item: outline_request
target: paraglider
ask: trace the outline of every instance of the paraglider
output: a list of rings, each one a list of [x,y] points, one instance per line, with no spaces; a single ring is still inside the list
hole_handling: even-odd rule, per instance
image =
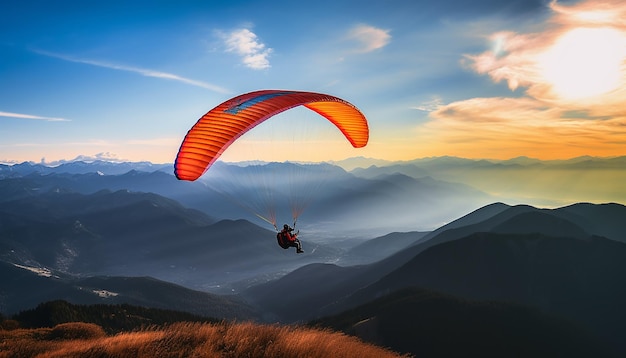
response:
[[[369,139],[369,130],[367,120],[360,110],[350,103],[340,98],[327,94],[301,91],[281,90],[261,90],[239,95],[224,102],[203,115],[187,133],[181,145],[175,161],[174,172],[179,180],[194,181],[203,175],[217,160],[224,151],[241,136],[259,124],[284,111],[300,106],[305,107],[317,113],[331,122],[337,127],[354,148],[360,148],[366,145]],[[271,222],[278,232],[274,218]],[[297,219],[294,214],[294,226]]]
[[[248,131],[269,118],[279,113],[298,106],[303,106],[316,112],[330,121],[343,133],[348,141],[356,148],[364,147],[367,143],[369,138],[369,131],[366,118],[355,106],[340,98],[325,94],[310,92],[274,90],[261,90],[237,96],[222,103],[201,117],[194,126],[190,129],[182,143],[175,162],[175,174],[178,179],[192,181],[198,179],[219,157],[235,140]]]
[[[303,253],[301,243],[297,237],[300,231],[293,233],[294,229],[289,226],[288,224],[284,224],[283,229],[277,233],[277,239],[278,243],[283,249],[287,249],[291,247],[296,247],[296,253]]]

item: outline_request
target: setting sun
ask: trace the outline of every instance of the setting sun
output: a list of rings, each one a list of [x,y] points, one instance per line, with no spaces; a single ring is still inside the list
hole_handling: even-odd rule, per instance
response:
[[[554,45],[541,56],[539,61],[543,76],[551,85],[554,94],[564,99],[581,99],[601,95],[611,91],[619,87],[624,77],[623,64],[626,57],[626,36],[620,31],[610,28],[577,28],[567,32],[559,37]]]

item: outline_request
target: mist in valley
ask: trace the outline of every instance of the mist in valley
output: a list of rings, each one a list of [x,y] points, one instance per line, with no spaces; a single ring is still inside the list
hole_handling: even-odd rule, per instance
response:
[[[617,179],[625,173],[614,164],[622,159],[583,158],[553,162],[518,158],[507,161],[481,161],[444,157],[402,162],[380,162],[357,158],[335,163],[218,163],[197,182],[177,182],[167,166],[136,166],[127,171],[97,162],[61,165],[54,168],[28,163],[0,167],[0,274],[4,279],[0,310],[8,316],[60,297],[78,304],[123,303],[179,310],[212,317],[275,323],[301,323],[316,319],[331,327],[353,332],[351,327],[367,317],[344,314],[342,324],[326,319],[394,293],[412,297],[407,312],[426,307],[437,292],[475,301],[504,300],[565,317],[618,351],[626,349],[619,341],[620,328],[614,325],[614,319],[625,315],[618,302],[626,297],[618,282],[622,279],[626,206],[603,199],[610,191],[615,199],[625,195]],[[275,230],[284,224],[295,225],[305,253],[278,247]],[[535,312],[537,321],[530,326],[552,327],[559,332],[573,332]],[[379,343],[387,321],[374,320]],[[594,297],[612,297],[599,312]],[[445,298],[446,305],[459,308],[460,300]],[[567,307],[551,303],[568,299]],[[416,287],[428,293],[415,293]],[[600,180],[611,173],[612,179]]]

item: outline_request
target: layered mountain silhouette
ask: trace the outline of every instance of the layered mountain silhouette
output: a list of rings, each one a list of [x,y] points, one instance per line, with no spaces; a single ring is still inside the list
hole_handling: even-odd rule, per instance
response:
[[[277,319],[287,321],[312,318],[339,313],[404,288],[421,287],[473,300],[501,301],[527,305],[567,319],[591,331],[607,343],[626,352],[626,348],[621,338],[625,332],[620,325],[626,318],[626,310],[623,305],[626,299],[626,249],[622,236],[602,237],[597,235],[598,229],[604,233],[619,232],[624,221],[604,222],[610,227],[593,225],[587,220],[573,222],[566,218],[576,218],[581,211],[587,212],[589,218],[599,215],[619,216],[626,208],[617,204],[601,205],[579,204],[553,210],[539,209],[528,206],[507,206],[503,204],[494,204],[476,211],[419,239],[411,246],[383,260],[367,265],[344,267],[328,264],[316,264],[303,267],[273,282],[251,288],[243,294],[258,304],[264,312],[272,312]]]
[[[336,164],[341,165],[349,165],[354,173],[364,177],[370,177],[398,172],[415,177],[429,176],[442,181],[463,183],[484,192],[499,196],[501,201],[530,204],[537,206],[560,206],[575,202],[626,202],[626,191],[623,184],[626,180],[626,156],[606,158],[583,156],[564,160],[541,160],[525,157],[521,157],[504,160],[467,159],[455,157],[440,157],[424,158],[400,162],[367,161],[364,157],[357,161],[350,159]],[[354,163],[361,168],[353,168]]]
[[[0,277],[1,281],[0,310],[4,315],[12,315],[24,310],[32,309],[41,303],[61,299],[77,304],[132,304],[140,306],[175,310],[222,319],[254,320],[259,316],[255,309],[234,296],[218,295],[197,291],[167,282],[148,277],[79,277],[53,273],[44,269],[0,262]]]
[[[154,171],[144,171],[150,168],[143,165],[121,174],[106,174],[100,163],[67,165],[51,168],[39,165],[21,164],[22,169],[9,166],[0,167],[0,201],[19,198],[53,190],[57,190],[88,194],[93,194],[101,190],[143,192],[151,192],[177,201],[186,207],[197,209],[216,219],[238,219],[245,218],[259,225],[265,225],[264,221],[257,221],[254,209],[269,203],[263,201],[263,194],[269,190],[276,208],[279,221],[291,221],[290,203],[295,199],[301,201],[306,208],[301,217],[300,224],[316,232],[318,223],[324,223],[324,231],[346,235],[374,237],[394,231],[412,231],[416,224],[425,229],[435,228],[441,223],[448,222],[469,211],[493,201],[491,196],[465,185],[424,177],[417,178],[394,172],[371,178],[357,176],[337,166],[326,164],[269,163],[260,165],[242,166],[219,162],[199,180],[194,182],[180,181],[162,168]],[[88,166],[92,164],[92,171],[87,173]],[[114,173],[119,170],[108,170]]]
[[[132,170],[122,174],[38,169],[0,167],[0,309],[4,313],[29,308],[45,300],[62,299],[77,303],[122,302],[223,317],[285,323],[302,322],[367,308],[367,314],[340,316],[341,329],[383,332],[407,324],[400,312],[440,312],[423,320],[427,322],[448,317],[414,295],[417,289],[443,296],[436,306],[457,310],[466,324],[482,314],[493,317],[491,330],[505,318],[508,326],[535,327],[538,332],[556,331],[561,343],[545,346],[543,352],[552,352],[573,339],[580,343],[575,351],[588,352],[599,344],[626,355],[624,320],[626,296],[626,207],[616,203],[581,203],[543,210],[530,205],[507,205],[472,187],[449,180],[461,171],[477,178],[491,170],[496,178],[513,177],[522,169],[575,171],[592,164],[612,171],[611,163],[584,158],[577,161],[549,163],[523,158],[500,163],[444,158],[348,171],[334,165],[313,165],[302,168],[307,177],[326,182],[302,218],[301,235],[306,251],[302,256],[276,246],[274,229],[240,218],[252,216],[240,205],[257,189],[255,183],[229,183],[229,194],[218,188],[229,178],[250,175],[288,175],[295,163],[274,163],[252,168],[220,163],[222,175],[195,182],[179,182],[168,172]],[[389,303],[403,309],[388,316],[382,312]],[[303,180],[295,192],[307,192],[312,182]],[[439,223],[432,231],[423,231],[424,222]],[[279,201],[287,188],[277,179]],[[514,329],[501,334],[505,341],[516,335]],[[224,294],[219,296],[193,291],[188,288]],[[455,340],[470,328],[459,327]],[[370,340],[388,339],[374,333]],[[535,341],[539,334],[524,336]]]
[[[396,232],[372,239],[366,241],[351,248],[344,253],[338,262],[339,265],[345,266],[369,263],[381,260],[396,253],[417,242],[430,232],[414,232]]]
[[[140,193],[123,190],[113,192],[104,190],[88,195],[55,190],[42,194],[4,202],[0,211],[0,257],[3,261],[75,275],[149,276],[198,289],[228,292],[237,285],[247,286],[258,280],[268,280],[304,264],[332,259],[340,253],[337,249],[306,241],[307,256],[298,256],[291,250],[282,250],[276,243],[275,232],[261,228],[245,220],[222,220],[217,222],[200,211],[189,209],[170,199],[151,193]]]
[[[25,162],[12,165],[0,164],[0,178],[23,176],[35,173],[43,174],[60,173],[78,174],[97,173],[104,175],[115,175],[127,173],[132,170],[136,170],[145,172],[162,171],[171,171],[171,164],[154,164],[150,162],[114,162],[103,160],[93,160],[89,161],[75,160],[52,166],[39,163]]]

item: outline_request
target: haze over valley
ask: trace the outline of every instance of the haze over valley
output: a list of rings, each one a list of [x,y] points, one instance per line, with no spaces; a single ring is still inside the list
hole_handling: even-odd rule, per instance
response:
[[[560,187],[561,193],[579,194],[581,199],[561,206],[539,206],[553,199],[519,202],[521,196],[542,198],[545,191],[533,192],[546,178],[529,185],[528,178],[539,172],[563,183],[584,172],[586,177],[601,177],[608,170],[624,175],[616,164],[622,158],[583,158],[554,162],[518,158],[506,161],[481,161],[447,157],[422,159],[404,163],[388,163],[357,158],[331,164],[257,163],[253,166],[237,163],[217,163],[222,177],[209,175],[200,182],[178,182],[171,173],[171,166],[146,163],[72,162],[55,167],[29,163],[0,166],[0,274],[3,278],[0,312],[7,317],[59,298],[77,304],[128,304],[181,311],[219,319],[290,323],[316,322],[413,355],[438,337],[419,331],[420,322],[430,322],[418,310],[428,308],[433,299],[471,314],[485,303],[482,313],[495,319],[483,322],[485,331],[496,333],[500,318],[521,319],[517,310],[532,310],[533,321],[527,322],[529,330],[550,329],[556,335],[577,339],[579,352],[599,352],[608,356],[626,351],[621,338],[625,332],[619,323],[626,319],[623,263],[626,259],[626,206],[618,202],[584,202],[595,190],[592,182],[579,183],[574,188]],[[297,223],[305,251],[304,255],[278,247],[273,226],[255,216],[250,192],[258,189],[263,175],[294,176],[294,166],[307,175],[296,180],[311,191],[313,180],[322,181]],[[392,302],[404,296],[409,307],[396,302],[397,309],[415,313],[415,324],[402,323],[408,339],[396,344],[386,331],[404,317],[384,310],[386,296]],[[487,172],[498,178],[508,177],[510,189],[492,188],[474,178]],[[429,309],[432,314],[457,322],[459,331],[448,331],[454,336],[467,335],[465,318]],[[561,351],[562,345],[554,343],[524,343],[533,353]],[[285,183],[279,180],[272,189],[276,203],[286,199]],[[517,344],[532,337],[511,332],[501,339]],[[277,216],[290,221],[286,201]],[[418,333],[423,337],[423,344],[409,345]],[[220,182],[233,175],[243,178],[234,183]],[[367,336],[357,323],[368,319]],[[612,195],[619,198],[623,189],[615,184]],[[488,349],[479,339],[474,342],[477,350]],[[468,300],[480,306],[465,307],[461,300]],[[491,307],[487,302],[501,302],[504,308]],[[514,188],[523,187],[521,195]]]

